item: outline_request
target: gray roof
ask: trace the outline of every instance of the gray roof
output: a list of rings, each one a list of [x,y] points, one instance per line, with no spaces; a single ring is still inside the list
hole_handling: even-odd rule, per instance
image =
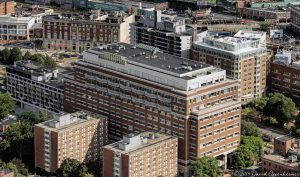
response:
[[[277,138],[275,139],[282,142],[284,142],[294,139],[292,137],[284,135],[285,136],[281,136]]]
[[[95,51],[113,53],[121,56],[126,57],[127,61],[131,61],[148,66],[172,72],[179,74],[182,74],[201,69],[211,67],[213,66],[207,64],[172,55],[161,52],[157,48],[141,44],[135,45],[135,46],[124,43],[120,43],[116,44],[111,44],[105,47],[101,48],[95,48],[86,52],[93,53],[93,49]]]

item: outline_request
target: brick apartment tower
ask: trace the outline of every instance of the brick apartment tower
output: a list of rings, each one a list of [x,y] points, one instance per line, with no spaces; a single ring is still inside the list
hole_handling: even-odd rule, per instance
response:
[[[239,97],[241,97],[242,103],[246,104],[255,98],[258,98],[264,95],[266,90],[266,83],[269,65],[269,60],[272,56],[263,43],[265,43],[266,33],[264,32],[240,31],[238,36],[232,37],[224,37],[212,36],[206,37],[201,41],[196,42],[193,44],[191,58],[194,60],[206,63],[226,70],[227,77],[233,79],[238,80],[239,84]]]
[[[14,1],[4,0],[0,0],[0,15],[14,14],[14,9],[15,3]]]
[[[103,162],[105,162],[103,168],[103,176],[108,177],[139,177],[143,176],[148,177],[160,176],[177,177],[177,137],[158,133],[146,132],[135,136],[134,134],[125,135],[121,141],[108,145],[103,148]]]
[[[103,157],[102,152],[102,147],[107,144],[107,120],[105,117],[80,111],[75,113],[69,114],[61,115],[52,120],[47,121],[42,123],[36,124],[34,129],[35,139],[35,167],[38,167],[48,172],[56,172],[63,160],[67,158],[76,159],[81,162],[83,162],[99,160]]]
[[[103,48],[96,48],[83,52],[83,59],[74,64],[74,76],[65,77],[65,112],[72,112],[78,110],[86,110],[108,116],[109,124],[109,137],[119,141],[123,136],[132,133],[140,133],[146,131],[154,131],[178,136],[178,167],[180,176],[188,176],[190,162],[204,156],[212,156],[226,159],[226,155],[232,152],[238,147],[240,138],[240,102],[238,98],[237,81],[227,79],[225,70],[191,60],[159,52],[155,48],[144,45],[133,46],[123,43],[109,45]]]

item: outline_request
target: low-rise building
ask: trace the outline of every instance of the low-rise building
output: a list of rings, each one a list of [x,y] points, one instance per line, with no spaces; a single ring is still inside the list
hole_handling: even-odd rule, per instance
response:
[[[299,162],[300,156],[300,141],[296,139],[292,138],[288,136],[280,136],[282,137],[275,138],[274,141],[274,152],[271,154],[266,154],[262,159],[262,169],[263,173],[267,172],[265,173],[271,172],[275,174],[286,174],[281,176],[293,176],[298,174],[299,176],[300,170]]]
[[[49,8],[45,7],[41,7],[36,5],[33,5],[29,7],[24,7],[16,10],[16,15],[25,16],[29,17],[30,16],[35,18],[35,23],[42,23],[42,19],[44,15],[45,16],[49,15],[54,14],[54,9]]]
[[[171,136],[159,133],[150,132],[146,132],[137,135],[131,134],[125,135],[122,140],[112,144],[108,145],[103,148],[103,160],[104,164],[103,171],[103,175],[106,177],[117,177],[150,176],[160,176],[177,177],[177,150],[178,142],[176,136]]]
[[[95,161],[100,160],[103,156],[103,146],[107,144],[107,118],[103,116],[94,114],[87,112],[80,111],[70,114],[62,114],[56,115],[54,119],[44,122],[35,125],[34,130],[35,159],[35,167],[38,167],[48,172],[56,172],[63,160],[67,158],[75,159],[81,162]]]
[[[0,45],[2,45],[8,43],[12,43],[20,41],[27,41],[30,39],[29,36],[29,29],[33,26],[35,22],[35,18],[33,17],[22,17],[6,15],[2,15],[1,17],[0,15]]]
[[[5,118],[6,119],[1,120],[0,125],[0,132],[6,132],[8,127],[18,122],[16,118],[16,116],[11,115]]]
[[[27,107],[34,108],[38,110],[49,111],[53,113],[58,113],[63,111],[64,106],[63,102],[64,96],[63,79],[63,75],[56,69],[50,68],[38,63],[31,61],[22,61],[20,62],[16,62],[14,65],[8,66],[6,70],[7,74],[7,90],[12,96],[15,101],[20,104],[22,108]]]
[[[78,52],[87,49],[97,46],[102,45],[113,43],[121,42],[130,43],[129,24],[135,22],[135,16],[127,14],[122,12],[103,13],[97,10],[86,16],[81,16],[81,15],[70,17],[66,17],[55,15],[45,16],[43,19],[43,27],[44,31],[43,38],[43,44],[46,49],[51,50],[69,50]]]
[[[269,87],[270,91],[283,93],[288,95],[294,100],[297,105],[300,105],[300,61],[294,59],[292,52],[282,51],[276,54],[275,57],[274,61],[270,64]]]
[[[265,20],[269,20],[276,23],[286,23],[290,22],[291,16],[291,12],[289,8],[280,9],[270,8],[243,8],[240,14],[240,16],[244,18],[256,20],[260,20],[264,21]]]
[[[12,0],[1,0],[0,3],[0,15],[3,15],[14,14],[14,10],[15,2]]]

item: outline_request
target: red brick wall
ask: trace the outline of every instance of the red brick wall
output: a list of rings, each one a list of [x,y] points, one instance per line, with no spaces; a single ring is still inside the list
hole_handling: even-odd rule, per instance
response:
[[[35,126],[34,128],[34,132],[35,138],[34,137],[35,149],[35,167],[38,167],[44,169],[44,129],[40,127]]]
[[[113,170],[114,172],[113,166],[114,168],[114,159],[113,161],[114,157],[114,153],[111,150],[107,149],[104,148],[103,151],[103,176],[106,177],[114,177]],[[124,177],[126,177],[125,175]]]

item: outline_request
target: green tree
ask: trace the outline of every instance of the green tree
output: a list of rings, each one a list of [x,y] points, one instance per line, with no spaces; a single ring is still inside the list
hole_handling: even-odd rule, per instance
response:
[[[241,134],[247,136],[249,136],[262,137],[263,133],[262,132],[259,128],[255,123],[243,120],[241,122]]]
[[[62,53],[59,54],[59,58],[60,60],[64,59],[64,54]]]
[[[0,54],[1,54],[0,57],[0,62],[4,64],[8,64],[10,58],[11,52],[12,51],[7,48],[6,48],[2,50]]]
[[[44,61],[45,66],[52,68],[55,68],[56,66],[56,64],[53,58],[47,55],[46,54]]]
[[[220,170],[220,167],[217,165],[219,164],[217,160],[215,158],[211,157],[202,157],[192,163],[192,174],[196,177],[216,177]]]
[[[296,109],[295,104],[292,100],[291,98],[286,97],[282,94],[278,93],[271,93],[270,95],[269,93],[269,98],[267,102],[267,104],[264,109],[264,114],[266,115],[275,117],[280,125],[282,126],[283,125],[290,120],[294,120],[296,117],[295,118]]]
[[[1,146],[0,152],[2,157],[5,156],[11,159],[14,157],[18,157],[23,162],[23,158],[29,161],[33,164],[34,157],[32,160],[32,154],[34,154],[33,150],[34,148],[34,136],[33,127],[29,122],[25,121],[21,121],[17,123],[8,127],[7,131],[3,133],[3,139],[0,143],[0,148]]]
[[[37,62],[41,64],[44,64],[45,58],[46,57],[42,54],[34,54],[33,56],[32,54],[31,60]]]
[[[57,176],[60,177],[85,177],[83,176],[87,175],[87,167],[83,164],[81,164],[78,160],[74,159],[64,159],[59,169],[57,169]]]
[[[258,114],[258,113],[255,109],[250,107],[251,108],[246,108],[242,110],[242,115],[248,118],[252,118],[257,116]]]
[[[8,64],[12,64],[16,61],[18,61],[22,60],[23,56],[22,55],[22,51],[19,49],[21,48],[15,47],[11,49],[10,53],[9,60]]]
[[[32,112],[23,112],[20,116],[21,119],[29,122],[33,125],[36,123],[36,117],[34,113]]]
[[[87,169],[88,167],[88,172],[92,174],[93,174],[94,177],[101,177],[101,172],[102,174],[100,167],[99,162],[95,161],[90,161],[86,163]]]
[[[254,165],[254,164],[256,160],[256,156],[251,149],[247,146],[243,146],[239,147],[237,152],[238,154],[239,155],[235,156],[234,167],[236,169],[243,169],[251,166]]]
[[[31,52],[27,51],[23,56],[23,60],[31,60],[32,55]]]
[[[248,136],[242,136],[241,140],[241,144],[239,147],[237,151],[237,155],[235,156],[234,167],[236,169],[241,169],[252,166],[253,165],[261,159],[263,155],[263,147],[264,147],[262,139],[260,137]]]
[[[0,120],[8,116],[11,111],[15,108],[15,102],[9,93],[3,93],[1,94],[0,92]]]
[[[4,163],[3,166],[4,169],[8,169],[12,171],[14,173],[14,177],[19,177],[18,170],[16,165],[10,162],[8,163]]]
[[[259,26],[260,24],[260,30],[264,31],[268,31],[271,26],[273,26],[273,23],[270,21],[262,21],[264,22],[260,22]]]
[[[265,96],[262,96],[264,97],[254,99],[254,100],[250,102],[250,106],[256,110],[257,111],[261,113],[263,113],[264,109],[267,104],[269,98]]]
[[[13,163],[17,168],[18,172],[24,175],[27,175],[28,173],[28,169],[24,163],[19,159],[15,158],[14,157],[11,161],[11,163]]]

